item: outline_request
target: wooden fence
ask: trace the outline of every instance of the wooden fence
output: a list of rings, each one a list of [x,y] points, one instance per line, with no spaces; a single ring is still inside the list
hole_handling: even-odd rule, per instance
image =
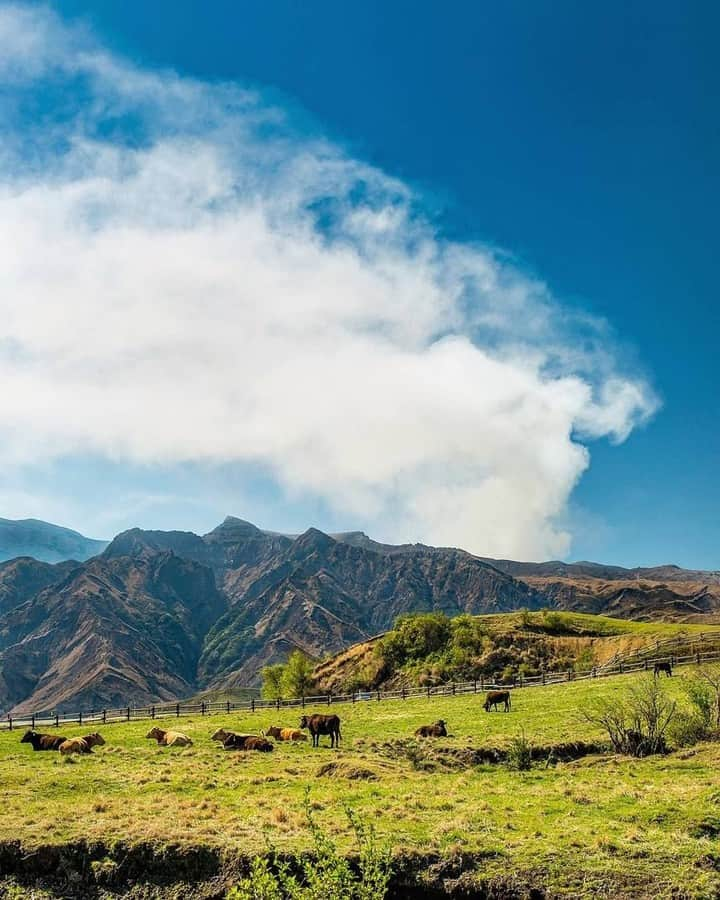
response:
[[[452,682],[436,686],[405,688],[388,691],[358,691],[348,694],[326,694],[279,700],[267,700],[253,699],[241,702],[185,702],[164,703],[141,707],[128,706],[123,708],[81,711],[73,713],[39,713],[7,718],[0,722],[0,730],[34,728],[60,728],[66,725],[105,725],[111,723],[213,715],[238,713],[275,712],[290,708],[301,709],[339,704],[350,704],[433,698],[483,693],[490,689],[512,688],[516,690],[575,681],[610,677],[645,670],[652,670],[656,662],[670,662],[673,666],[696,665],[720,661],[720,649],[703,652],[698,649],[692,653],[681,655],[670,654],[639,659],[618,660],[610,666],[596,667],[588,671],[549,672],[530,677],[519,676],[513,680],[500,682],[484,678],[466,682]]]

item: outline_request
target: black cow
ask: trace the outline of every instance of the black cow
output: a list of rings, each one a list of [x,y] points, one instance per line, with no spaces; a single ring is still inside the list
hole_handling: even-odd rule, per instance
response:
[[[668,661],[659,661],[654,664],[653,674],[656,678],[660,673],[665,672],[668,677],[672,677],[672,664]]]
[[[312,737],[312,747],[319,747],[319,737],[322,735],[330,735],[331,739],[331,747],[337,747],[341,736],[340,729],[340,718],[334,714],[328,715],[318,714],[314,714],[309,716],[303,715],[298,726],[302,729],[308,729]]]

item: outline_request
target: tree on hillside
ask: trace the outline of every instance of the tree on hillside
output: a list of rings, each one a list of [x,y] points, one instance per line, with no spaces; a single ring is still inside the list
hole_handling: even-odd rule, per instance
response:
[[[262,689],[261,691],[263,699],[274,700],[282,699],[284,695],[284,682],[286,667],[284,664],[278,663],[279,664],[269,665],[264,667],[261,672],[262,682]]]
[[[284,696],[292,698],[306,696],[314,685],[312,675],[314,664],[312,660],[300,650],[296,650],[290,656],[284,669],[283,682]]]

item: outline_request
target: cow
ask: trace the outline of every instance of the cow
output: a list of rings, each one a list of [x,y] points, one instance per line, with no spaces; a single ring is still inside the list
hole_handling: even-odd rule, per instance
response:
[[[496,690],[494,691],[489,691],[485,699],[484,708],[486,712],[490,711],[491,707],[497,711],[497,707],[503,703],[505,712],[509,712],[511,705],[511,699],[510,692],[506,690],[501,691]]]
[[[238,740],[247,738],[253,736],[248,733],[239,733],[220,728],[213,733],[211,740],[220,742],[224,744],[228,739]]]
[[[447,737],[446,723],[442,720],[438,720],[437,722],[431,725],[421,725],[415,732],[415,736],[420,737]]]
[[[68,740],[64,736],[44,734],[32,730],[28,730],[21,739],[20,743],[30,743],[35,751],[57,751],[62,743]]]
[[[273,743],[266,738],[261,736],[250,736],[245,738],[243,750],[247,751],[272,752],[274,749]]]
[[[255,750],[261,752],[272,752],[273,748],[273,744],[264,737],[245,733],[241,734],[223,729],[218,729],[212,736],[212,740],[220,741],[223,745],[223,749],[228,750]]]
[[[264,736],[271,737],[280,742],[289,741],[307,741],[307,736],[300,729],[287,728],[283,728],[272,726],[260,733]]]
[[[80,738],[75,738],[64,741],[58,748],[60,753],[64,755],[79,754],[91,754],[94,746],[101,746],[105,744],[104,738],[98,733],[93,733]]]
[[[660,673],[665,672],[668,677],[672,677],[672,667],[671,662],[667,661],[659,661],[655,662],[653,671],[654,677],[657,677]]]
[[[182,733],[175,731],[166,731],[155,726],[146,736],[146,739],[155,739],[160,746],[175,746],[180,747],[191,746],[193,742],[189,737]]]
[[[330,735],[331,741],[331,747],[338,747],[341,736],[340,727],[340,718],[336,715],[313,714],[309,716],[305,715],[300,718],[299,729],[308,729],[312,737],[312,747],[319,747],[319,739],[321,735]]]

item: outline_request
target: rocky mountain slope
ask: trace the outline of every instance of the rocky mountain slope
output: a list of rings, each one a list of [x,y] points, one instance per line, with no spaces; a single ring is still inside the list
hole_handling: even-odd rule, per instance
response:
[[[68,560],[84,561],[101,552],[107,546],[107,542],[88,538],[73,530],[34,519],[12,520],[0,518],[0,562],[23,556],[28,556],[41,561],[53,563]]]
[[[629,570],[585,564],[526,564],[480,559],[461,550],[414,545],[393,546],[377,543],[358,531],[331,536],[312,528],[298,537],[265,532],[242,520],[229,518],[209,534],[132,530],[119,534],[101,554],[85,562],[47,563],[26,558],[0,564],[0,711],[115,706],[187,695],[198,690],[257,685],[261,666],[282,659],[296,646],[314,657],[324,657],[389,628],[399,614],[421,611],[484,613],[548,607],[640,618],[711,620],[720,610],[720,588],[716,573],[685,573],[672,567],[660,570]]]

